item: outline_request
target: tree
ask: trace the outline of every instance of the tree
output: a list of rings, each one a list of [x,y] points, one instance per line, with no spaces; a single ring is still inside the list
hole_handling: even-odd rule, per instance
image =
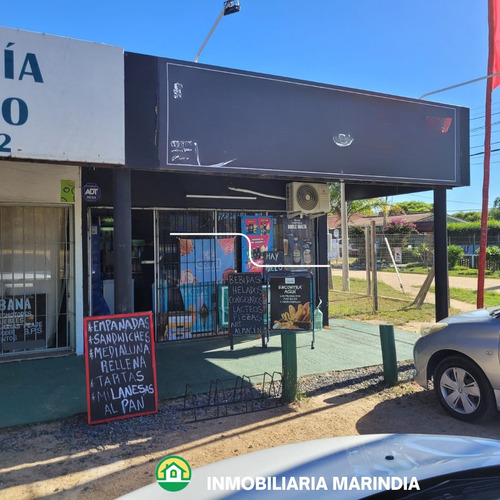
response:
[[[413,213],[429,212],[433,212],[433,204],[420,201],[413,200],[409,201],[404,201],[397,204],[403,209],[406,214]]]
[[[496,197],[493,204],[493,208],[489,211],[488,216],[489,220],[500,220],[500,197]]]
[[[432,262],[433,250],[429,247],[427,243],[424,242],[417,248],[417,252],[421,259],[424,266],[425,267],[429,266]]]
[[[356,213],[364,215],[373,215],[375,211],[381,208],[382,204],[382,200],[378,198],[370,198],[372,199],[348,201],[346,204],[347,206],[347,219],[349,220],[352,215]],[[330,183],[330,197],[331,213],[332,213],[341,217],[341,183]]]
[[[480,221],[481,219],[481,213],[479,212],[457,212],[453,214],[452,213],[453,217],[455,217],[464,221],[469,222],[473,222]]]
[[[370,216],[382,211],[385,216],[404,213],[398,204],[390,204],[385,199],[379,198],[371,198],[369,199],[349,201],[346,203],[347,207],[347,219],[350,220],[350,218],[354,213]],[[340,183],[330,183],[330,197],[331,213],[335,214],[341,217],[341,194]]]

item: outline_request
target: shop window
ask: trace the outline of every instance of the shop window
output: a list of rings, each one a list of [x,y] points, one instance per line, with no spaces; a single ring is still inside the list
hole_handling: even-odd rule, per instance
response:
[[[157,341],[179,340],[227,333],[227,298],[227,288],[226,283],[228,273],[241,272],[248,259],[242,255],[243,251],[240,237],[229,234],[214,237],[204,233],[241,233],[245,214],[241,212],[219,211],[185,211],[181,212],[159,211],[157,219],[158,250],[157,325]],[[269,249],[276,250],[276,240],[282,246],[283,236],[282,217],[262,215],[256,217],[260,222],[266,221],[266,228],[270,228],[276,223],[276,232],[266,233],[264,237],[269,238]],[[171,233],[201,233],[195,236],[171,236]]]
[[[70,257],[72,247],[70,235],[71,208],[46,207],[0,206],[0,320],[1,329],[0,346],[0,355],[69,347],[69,328],[72,312],[70,307],[71,273]]]
[[[234,272],[255,271],[249,265],[248,250],[242,238],[233,234],[213,236],[212,233],[246,233],[254,244],[252,258],[264,263],[265,252],[270,251],[279,254],[279,262],[283,264],[314,264],[315,250],[313,221],[307,218],[288,219],[284,214],[260,214],[228,211],[202,210],[146,210],[132,210],[132,278],[134,282],[134,310],[152,310],[154,314],[156,340],[160,342],[212,336],[227,333],[227,274]],[[100,209],[92,212],[92,242],[91,257],[92,295],[91,306],[93,315],[113,314],[113,219],[111,210]],[[264,287],[266,279],[265,271],[260,268]]]

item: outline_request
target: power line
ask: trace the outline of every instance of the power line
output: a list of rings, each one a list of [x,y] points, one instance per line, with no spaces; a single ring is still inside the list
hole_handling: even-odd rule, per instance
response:
[[[484,154],[484,151],[481,152],[475,153],[474,153],[469,156],[471,157],[476,156]],[[500,151],[500,148],[496,149],[491,149],[490,151],[491,153]]]

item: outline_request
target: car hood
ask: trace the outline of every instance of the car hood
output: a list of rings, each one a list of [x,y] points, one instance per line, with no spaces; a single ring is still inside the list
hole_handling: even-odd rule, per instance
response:
[[[213,463],[193,470],[191,480],[185,489],[176,493],[176,498],[201,498],[205,499],[240,498],[298,499],[311,495],[315,498],[328,498],[359,499],[387,489],[336,489],[333,484],[353,485],[352,481],[366,479],[394,477],[409,482],[414,478],[420,480],[477,468],[500,465],[500,441],[479,438],[456,436],[399,434],[382,434],[332,438],[310,441],[277,447],[250,453]],[[291,478],[313,478],[316,486],[323,477],[327,488],[314,491],[303,491],[283,488]],[[152,500],[165,498],[165,492],[158,484],[154,483],[122,497],[129,500],[146,498]],[[259,491],[233,488],[239,478],[268,478],[267,487]],[[229,489],[215,491],[207,486],[214,484],[213,478],[225,479]]]
[[[488,322],[495,318],[492,314],[496,311],[500,312],[500,307],[493,307],[486,309],[478,309],[470,311],[463,312],[446,318],[438,322],[441,323],[446,323],[450,324],[459,323],[467,323]]]

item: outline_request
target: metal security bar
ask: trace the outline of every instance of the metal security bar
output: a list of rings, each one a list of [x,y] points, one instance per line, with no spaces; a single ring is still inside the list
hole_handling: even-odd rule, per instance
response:
[[[158,308],[157,321],[158,326],[157,337],[158,342],[215,335],[217,330],[216,309],[215,241],[212,236],[192,238],[188,237],[184,238],[173,237],[170,233],[214,233],[216,228],[216,216],[214,211],[159,211],[157,218],[158,250],[157,263],[158,295],[157,304]]]
[[[272,221],[274,232],[273,241],[269,242],[269,249],[283,251],[284,236],[297,236],[292,229],[295,225],[294,221],[289,221],[281,214],[247,214],[243,212],[203,210],[197,211],[180,211],[158,210],[156,219],[157,255],[156,339],[160,342],[214,336],[220,334],[227,334],[227,316],[224,306],[227,293],[227,274],[243,269],[243,253],[240,237],[233,234],[242,232],[243,217],[247,216],[262,221]],[[186,233],[186,238],[181,237],[182,233]],[[226,238],[223,233],[229,233]]]

